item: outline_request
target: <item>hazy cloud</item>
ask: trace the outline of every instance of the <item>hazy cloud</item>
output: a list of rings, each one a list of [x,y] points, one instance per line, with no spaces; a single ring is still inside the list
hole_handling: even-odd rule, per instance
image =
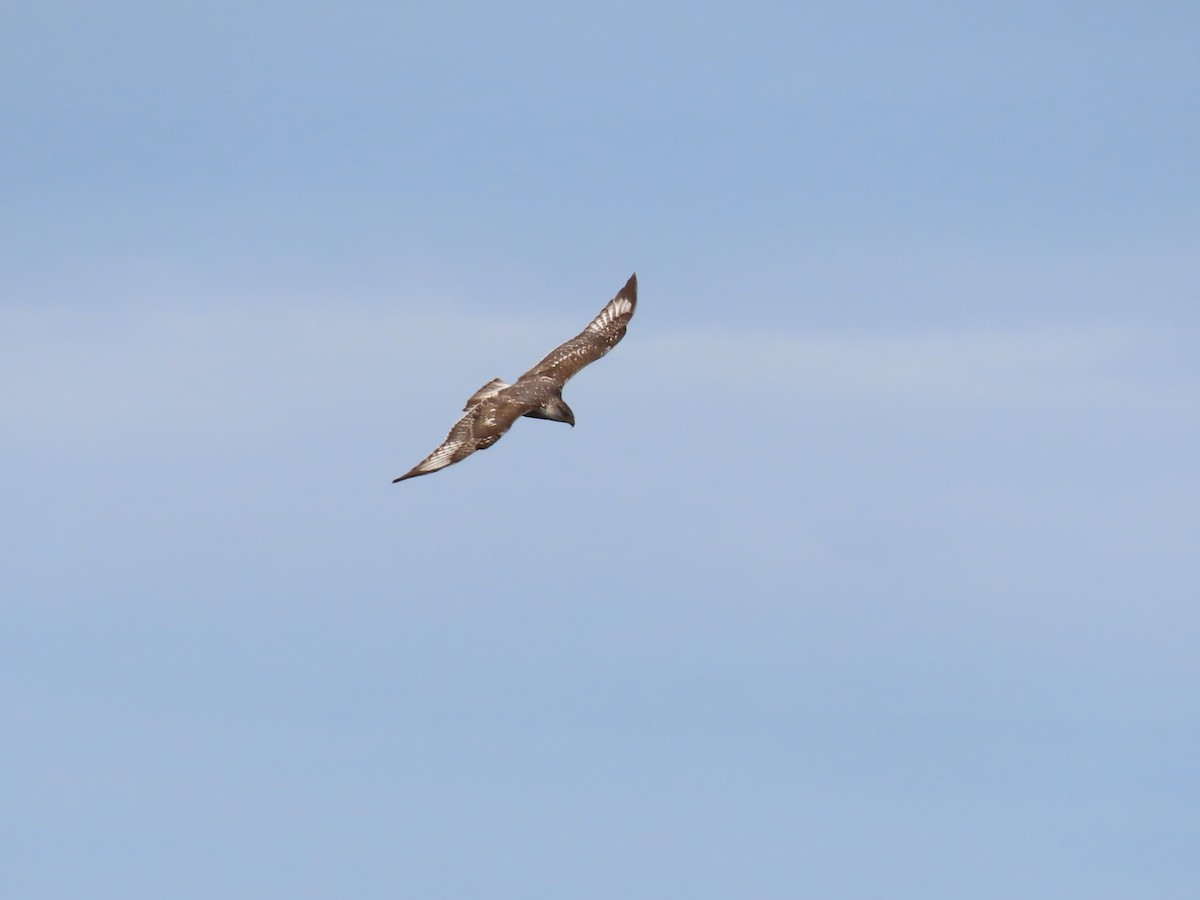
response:
[[[341,417],[380,412],[439,410],[493,376],[515,376],[578,326],[561,316],[554,323],[474,314],[415,311],[417,303],[392,309],[309,303],[250,308],[159,309],[129,306],[100,314],[26,309],[0,311],[4,350],[0,363],[0,403],[7,440],[86,439],[137,429],[145,441],[163,427],[211,432],[213,426],[244,427],[265,418],[281,427],[302,427],[308,417]],[[1184,404],[1191,380],[1156,382],[1146,368],[1155,355],[1172,349],[1165,337],[1142,331],[1084,325],[1079,328],[900,335],[707,333],[673,334],[635,329],[607,365],[606,379],[647,385],[668,393],[754,391],[757,396],[860,402],[927,402],[957,404]]]

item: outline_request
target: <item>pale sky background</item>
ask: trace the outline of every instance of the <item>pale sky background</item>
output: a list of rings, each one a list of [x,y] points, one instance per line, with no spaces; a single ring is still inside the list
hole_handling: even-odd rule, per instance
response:
[[[6,898],[547,898],[973,898],[1196,898],[1200,883],[1200,9],[1195,2],[763,3],[46,3],[0,12],[0,547],[0,892]],[[588,321],[636,269],[642,297],[626,341],[567,386],[578,427],[522,420],[497,447],[427,479],[388,484],[440,442],[466,396],[494,375],[511,379]]]

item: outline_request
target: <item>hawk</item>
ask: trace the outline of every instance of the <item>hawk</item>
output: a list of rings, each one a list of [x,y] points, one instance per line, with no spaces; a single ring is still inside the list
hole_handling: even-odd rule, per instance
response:
[[[393,479],[393,483],[438,471],[496,443],[520,417],[540,418],[575,425],[574,413],[562,398],[562,389],[568,380],[586,366],[608,353],[623,337],[637,305],[637,281],[635,273],[580,334],[560,345],[511,385],[495,377],[469,397],[463,409],[465,413],[453,427],[442,444],[404,475]]]

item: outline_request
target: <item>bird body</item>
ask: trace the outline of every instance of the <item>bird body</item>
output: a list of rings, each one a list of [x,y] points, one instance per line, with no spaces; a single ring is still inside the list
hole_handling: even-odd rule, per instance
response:
[[[495,377],[470,396],[463,408],[465,413],[453,427],[441,445],[408,472],[394,479],[394,483],[440,470],[496,443],[520,417],[540,418],[575,425],[574,413],[562,398],[562,390],[567,381],[585,366],[606,354],[624,335],[637,303],[636,273],[580,334],[556,348],[511,385]]]

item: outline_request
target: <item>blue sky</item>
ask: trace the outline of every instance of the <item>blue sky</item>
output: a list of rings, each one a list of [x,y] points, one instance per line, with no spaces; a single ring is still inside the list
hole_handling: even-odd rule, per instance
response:
[[[618,897],[1188,898],[1199,877],[1198,687],[1200,282],[1200,11],[1191,3],[770,4],[44,4],[0,13],[1,204],[0,285],[0,616],[4,895],[23,898]],[[440,441],[465,397],[493,376],[512,378],[585,323],[636,269],[642,300],[625,342],[567,386],[578,427],[523,421],[496,447],[436,476],[389,485]]]

